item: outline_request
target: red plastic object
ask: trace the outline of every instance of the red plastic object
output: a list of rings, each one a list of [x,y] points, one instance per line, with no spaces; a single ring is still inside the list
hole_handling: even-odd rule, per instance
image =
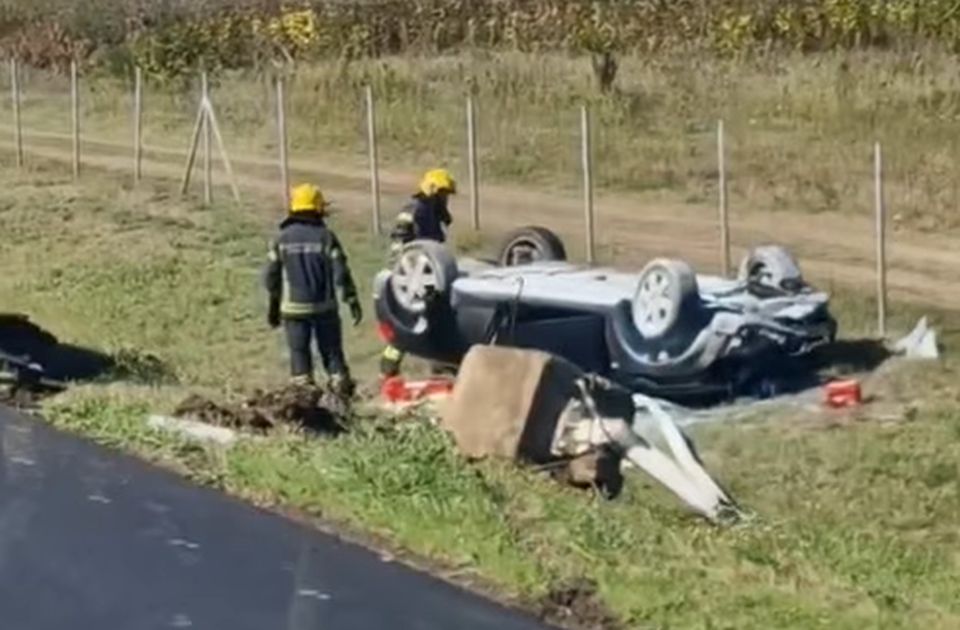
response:
[[[445,395],[452,392],[454,383],[452,379],[446,378],[433,378],[420,381],[408,381],[398,376],[385,379],[381,385],[381,396],[390,403],[399,403],[416,401],[433,395]]]
[[[393,342],[395,338],[395,331],[390,324],[383,322],[378,322],[377,329],[378,334],[382,341],[389,344]]]
[[[857,406],[862,404],[862,394],[860,382],[851,379],[831,382],[826,385],[825,392],[827,405],[834,408],[843,408]]]

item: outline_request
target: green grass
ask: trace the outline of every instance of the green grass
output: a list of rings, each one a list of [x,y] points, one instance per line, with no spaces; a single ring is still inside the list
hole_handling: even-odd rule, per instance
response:
[[[579,104],[588,102],[593,112],[596,180],[602,190],[644,191],[675,202],[701,203],[716,198],[715,122],[723,117],[728,131],[731,197],[734,206],[810,212],[829,210],[864,214],[872,211],[872,146],[875,139],[885,143],[887,199],[897,225],[937,230],[957,227],[958,189],[952,169],[958,157],[955,128],[960,109],[960,95],[952,56],[933,47],[922,50],[824,53],[817,55],[770,54],[732,60],[686,55],[628,56],[621,59],[616,91],[605,96],[596,90],[587,56],[468,53],[436,57],[410,57],[298,66],[288,87],[290,144],[293,157],[309,164],[347,166],[365,173],[366,148],[362,87],[369,82],[376,93],[381,157],[384,167],[402,172],[444,162],[465,175],[465,94],[476,90],[482,178],[485,183],[520,183],[528,187],[575,189],[579,186]],[[271,78],[251,73],[234,73],[217,80],[213,94],[231,149],[272,160],[277,150]],[[129,145],[131,86],[92,76],[84,82],[82,116],[86,135]],[[149,146],[185,148],[195,113],[196,94],[171,93],[149,84],[145,96],[145,139]],[[24,123],[31,129],[70,131],[69,86],[63,78],[25,70]],[[9,120],[9,103],[3,100],[0,115]]]
[[[736,425],[705,427],[696,436],[709,468],[760,518],[754,523],[720,530],[684,516],[673,499],[634,474],[623,497],[613,503],[560,487],[534,473],[495,463],[473,467],[458,459],[447,438],[426,423],[360,417],[353,432],[338,439],[307,438],[292,431],[243,441],[230,450],[190,444],[144,426],[147,413],[167,412],[191,390],[227,399],[254,388],[280,384],[287,369],[279,335],[266,329],[258,273],[276,218],[253,203],[207,209],[171,198],[164,186],[124,189],[119,179],[93,175],[79,188],[41,163],[23,176],[0,171],[0,305],[27,313],[65,340],[127,357],[135,364],[155,355],[175,379],[110,380],[76,387],[47,407],[50,422],[116,448],[128,450],[258,504],[286,508],[377,538],[386,546],[426,557],[443,572],[528,602],[569,577],[596,579],[603,601],[630,627],[723,628],[953,628],[960,624],[960,562],[956,524],[960,516],[960,396],[954,363],[910,366],[870,379],[865,386],[878,400],[855,414],[795,412]],[[383,256],[363,227],[347,217],[334,218],[364,292]],[[347,336],[350,359],[361,376],[371,376],[378,347],[369,323]],[[869,300],[841,293],[835,304],[848,331],[868,330],[873,324]],[[894,304],[895,328],[906,329],[919,312]],[[936,320],[955,344],[957,314],[936,312]]]

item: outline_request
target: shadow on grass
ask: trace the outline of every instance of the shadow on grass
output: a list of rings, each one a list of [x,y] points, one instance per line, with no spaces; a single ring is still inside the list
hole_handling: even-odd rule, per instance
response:
[[[870,339],[848,339],[837,341],[819,348],[809,356],[808,363],[809,368],[819,373],[825,373],[829,375],[847,375],[874,371],[894,355],[882,341]]]
[[[54,391],[63,389],[66,383],[100,381],[128,381],[146,383],[175,382],[175,377],[170,370],[160,359],[134,351],[122,351],[114,355],[107,354],[97,350],[59,342],[55,335],[32,322],[25,316],[18,314],[0,313],[0,354],[5,356],[8,367],[25,386]]]
[[[761,389],[757,393],[759,398],[765,398],[776,395],[797,394],[818,388],[835,379],[867,374],[876,370],[894,355],[882,341],[870,339],[844,339],[819,347],[808,355],[785,361],[770,361],[760,381],[760,385],[773,384],[773,391]]]

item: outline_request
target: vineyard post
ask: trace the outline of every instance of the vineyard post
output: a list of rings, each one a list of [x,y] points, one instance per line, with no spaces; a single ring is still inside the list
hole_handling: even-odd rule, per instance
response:
[[[73,173],[74,179],[79,179],[81,168],[80,124],[78,70],[76,61],[72,59],[70,68],[71,86],[72,139],[73,139]]]
[[[22,168],[24,164],[24,158],[22,128],[21,115],[21,93],[19,71],[19,62],[15,59],[11,59],[9,64],[10,68],[12,105],[14,120],[14,132],[16,163],[18,168]]]
[[[133,170],[135,183],[139,183],[142,178],[142,122],[143,100],[143,86],[142,71],[140,67],[135,67],[134,83],[133,140]]]
[[[378,154],[374,96],[372,86],[368,84],[365,89],[368,146],[372,204],[372,228],[375,235],[379,236],[381,232],[380,184],[379,179]]]
[[[468,95],[466,108],[467,118],[467,136],[470,191],[470,202],[473,230],[480,230],[480,207],[479,202],[480,198],[477,147],[476,116],[475,102],[472,95]]]
[[[203,194],[204,204],[208,206],[212,205],[212,133],[208,106],[209,102],[209,85],[207,72],[203,72],[201,76],[201,104],[203,132],[202,138],[203,144],[203,171],[204,175],[203,184]]]
[[[591,140],[589,111],[586,105],[581,105],[581,152],[586,238],[586,256],[588,264],[593,264],[596,258],[595,253],[595,228],[593,182]]]
[[[278,76],[276,81],[277,121],[277,127],[279,150],[279,163],[283,192],[283,199],[285,208],[289,205],[290,185],[290,178],[288,152],[288,143],[286,113],[285,84],[282,76]]]
[[[885,337],[887,332],[887,274],[886,251],[886,218],[883,183],[883,166],[881,145],[878,141],[874,147],[874,180],[876,227],[876,254],[877,276],[877,301],[878,333],[881,338]]]
[[[721,272],[723,277],[729,277],[731,265],[731,251],[729,225],[727,172],[726,168],[725,135],[724,121],[720,119],[717,125],[718,178],[718,205],[720,229],[721,251]]]

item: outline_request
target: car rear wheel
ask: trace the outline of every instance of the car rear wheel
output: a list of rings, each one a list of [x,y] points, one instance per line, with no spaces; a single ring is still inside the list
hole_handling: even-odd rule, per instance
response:
[[[551,261],[567,261],[567,256],[562,240],[553,232],[546,228],[537,226],[527,226],[516,230],[507,235],[502,244],[498,258],[499,264],[503,266],[515,266],[534,262]]]
[[[421,314],[426,311],[428,299],[432,296],[443,296],[447,294],[457,275],[457,267],[455,259],[442,244],[431,241],[413,241],[404,247],[393,267],[389,286],[398,305],[404,310],[412,314]]]
[[[634,323],[645,340],[661,340],[669,336],[681,325],[689,306],[697,301],[699,297],[698,288],[695,274],[689,265],[683,261],[667,259],[654,259],[642,271],[633,302],[633,315]]]
[[[747,283],[751,286],[791,294],[799,292],[805,285],[799,265],[793,255],[782,246],[772,245],[755,247],[743,260],[739,269],[738,280]]]

